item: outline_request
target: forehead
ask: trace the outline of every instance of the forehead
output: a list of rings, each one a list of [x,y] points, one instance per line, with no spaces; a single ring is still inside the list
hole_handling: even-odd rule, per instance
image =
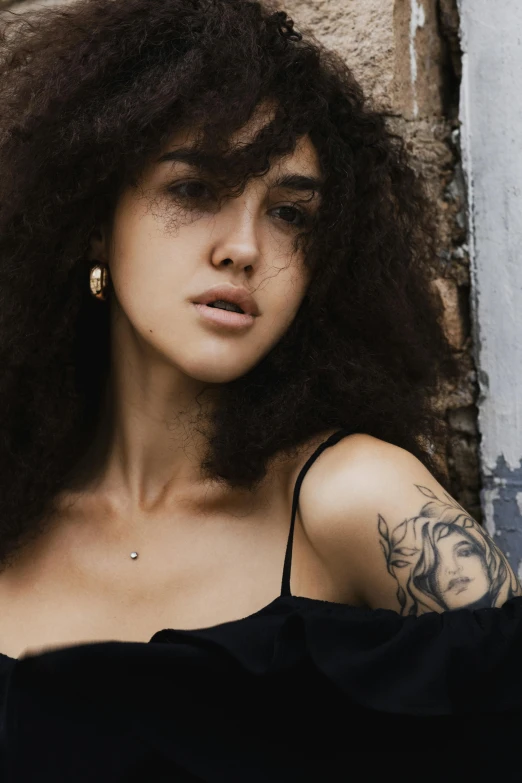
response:
[[[438,542],[439,547],[442,546],[453,547],[463,542],[467,543],[471,543],[470,538],[464,533],[456,529],[454,529],[449,532],[447,536],[440,538]]]
[[[320,177],[320,164],[317,151],[309,136],[305,135],[298,139],[294,151],[276,160],[271,167],[271,171],[278,171],[290,169],[295,170],[301,170],[310,176]],[[251,143],[262,128],[272,120],[273,110],[265,104],[257,108],[247,123],[230,137],[231,147],[239,147]],[[188,149],[198,140],[198,133],[196,129],[186,127],[175,132],[168,140],[161,152],[160,157],[177,149]]]

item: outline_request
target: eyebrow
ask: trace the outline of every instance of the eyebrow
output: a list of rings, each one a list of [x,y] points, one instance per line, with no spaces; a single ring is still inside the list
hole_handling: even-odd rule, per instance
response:
[[[306,175],[289,173],[272,182],[270,186],[302,192],[314,191],[320,194],[323,183],[323,179],[319,177]],[[204,154],[188,149],[181,149],[170,151],[164,154],[157,159],[157,163],[172,162],[183,162],[196,167],[202,170],[206,169],[205,162],[206,158]]]

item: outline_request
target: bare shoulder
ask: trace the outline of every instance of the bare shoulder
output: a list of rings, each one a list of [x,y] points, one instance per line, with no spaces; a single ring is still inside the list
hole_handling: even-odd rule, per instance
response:
[[[435,480],[420,461],[408,451],[372,436],[364,434],[355,434],[346,437],[326,450],[314,465],[303,485],[300,496],[301,513],[309,518],[310,525],[319,518],[329,519],[328,526],[321,525],[318,534],[322,531],[327,535],[332,532],[332,524],[336,530],[340,521],[345,528],[346,510],[350,509],[352,521],[361,513],[363,521],[368,511],[377,503],[382,507],[383,502],[387,508],[397,500],[403,508],[406,499],[404,495],[407,485],[413,500],[418,500],[413,480]]]
[[[322,454],[308,474],[301,489],[299,510],[303,527],[311,543],[326,563],[341,593],[345,582],[359,597],[361,602],[373,608],[389,608],[404,614],[415,615],[430,611],[499,606],[511,597],[522,595],[522,590],[506,558],[485,531],[447,492],[424,465],[410,452],[369,435],[357,434],[343,439]]]

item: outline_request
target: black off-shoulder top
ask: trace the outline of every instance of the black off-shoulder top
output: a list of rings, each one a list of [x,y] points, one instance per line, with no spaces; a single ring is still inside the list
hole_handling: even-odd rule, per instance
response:
[[[156,783],[202,781],[225,783],[291,783],[337,781],[495,782],[522,781],[522,598],[513,598],[501,607],[427,614],[407,618],[389,610],[370,610],[290,594],[290,580],[293,533],[301,483],[310,466],[324,450],[349,433],[342,429],[323,442],[304,465],[296,481],[280,596],[247,618],[197,630],[159,630],[148,643],[122,642],[87,643],[15,659],[0,654],[0,761],[3,781],[18,783]]]

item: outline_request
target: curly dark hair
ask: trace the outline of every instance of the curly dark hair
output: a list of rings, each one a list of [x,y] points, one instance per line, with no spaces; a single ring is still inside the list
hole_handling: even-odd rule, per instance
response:
[[[443,481],[431,451],[441,425],[432,404],[443,377],[454,370],[429,281],[436,239],[426,193],[407,159],[402,140],[391,131],[385,115],[371,107],[347,65],[338,55],[323,48],[310,33],[292,35],[292,23],[273,3],[244,0],[79,0],[69,5],[2,14],[0,25],[0,353],[2,368],[0,383],[0,559],[2,563],[52,516],[53,502],[91,441],[110,367],[109,314],[90,294],[88,249],[93,230],[111,220],[121,189],[134,183],[146,164],[181,126],[199,128],[197,147],[206,164],[227,186],[240,192],[249,178],[266,174],[274,160],[292,151],[306,133],[316,148],[325,181],[322,203],[312,226],[299,237],[311,282],[296,318],[280,342],[252,370],[229,384],[207,421],[208,448],[201,474],[234,487],[254,488],[265,475],[271,457],[292,452],[314,435],[337,427],[367,433],[410,450]],[[234,148],[229,140],[265,98],[276,106],[275,114],[248,145]]]

